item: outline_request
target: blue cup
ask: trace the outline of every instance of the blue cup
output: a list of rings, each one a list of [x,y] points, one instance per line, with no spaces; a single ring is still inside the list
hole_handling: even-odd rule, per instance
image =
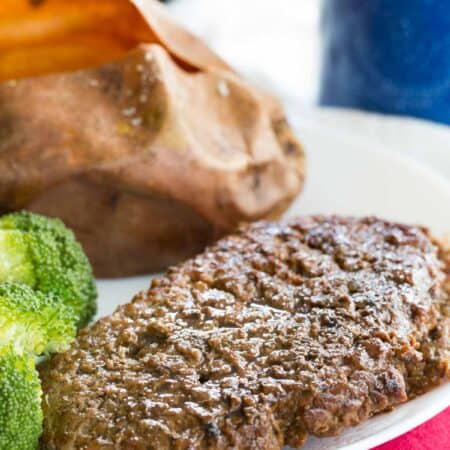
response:
[[[322,25],[323,51],[320,104],[358,108],[385,113],[415,116],[450,124],[450,0],[323,0]]]

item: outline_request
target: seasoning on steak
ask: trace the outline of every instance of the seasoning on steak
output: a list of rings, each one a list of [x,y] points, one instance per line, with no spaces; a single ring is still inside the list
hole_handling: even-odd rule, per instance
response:
[[[430,389],[449,376],[448,293],[449,264],[445,265],[444,251],[423,228],[395,224],[372,218],[360,219],[318,216],[293,220],[283,224],[258,223],[222,240],[197,257],[169,270],[165,276],[153,281],[151,288],[111,315],[84,330],[70,350],[53,358],[42,370],[45,419],[43,446],[49,449],[156,449],[280,449],[283,445],[302,446],[309,435],[330,436]]]

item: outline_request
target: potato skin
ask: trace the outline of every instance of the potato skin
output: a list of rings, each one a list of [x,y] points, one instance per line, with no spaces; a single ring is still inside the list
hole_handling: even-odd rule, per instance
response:
[[[303,186],[305,168],[303,151],[293,136],[276,101],[251,87],[231,71],[213,70],[188,71],[181,67],[160,44],[142,44],[117,61],[94,68],[22,79],[0,83],[0,213],[25,208],[40,213],[60,217],[76,233],[92,262],[97,276],[112,277],[157,271],[197,252],[207,244],[241,223],[263,218],[275,218],[284,211]]]
[[[95,268],[97,277],[117,277],[159,271],[171,264],[199,252],[219,234],[212,224],[205,221],[191,209],[184,207],[181,203],[162,198],[151,194],[147,195],[121,191],[111,186],[107,186],[93,182],[85,177],[81,176],[69,180],[46,191],[28,205],[29,209],[51,216],[58,216],[70,227],[76,231],[78,237],[82,242],[91,262]]]

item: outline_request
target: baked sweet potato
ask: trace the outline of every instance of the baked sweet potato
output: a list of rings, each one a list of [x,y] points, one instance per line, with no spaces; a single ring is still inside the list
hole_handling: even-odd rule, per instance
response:
[[[197,39],[173,23],[160,5],[152,1],[98,0],[3,0],[0,6],[0,213],[24,208],[61,218],[73,229],[85,247],[98,276],[121,276],[158,270],[201,249],[204,245],[243,222],[279,216],[302,188],[304,177],[304,154],[286,122],[281,108],[275,99],[249,85]]]

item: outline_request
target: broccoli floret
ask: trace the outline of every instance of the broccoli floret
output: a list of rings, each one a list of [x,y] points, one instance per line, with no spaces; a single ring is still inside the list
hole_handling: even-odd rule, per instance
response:
[[[25,283],[33,288],[46,294],[50,293],[60,298],[62,302],[73,307],[78,316],[77,325],[81,327],[88,323],[96,312],[96,289],[91,267],[87,258],[73,234],[60,220],[46,217],[26,212],[19,212],[6,215],[0,218],[0,282],[16,282]]]
[[[40,381],[35,366],[33,357],[26,354],[20,355],[8,347],[1,347],[0,352],[0,450],[36,450],[41,432],[43,416],[41,408],[41,400],[42,394]]]
[[[0,345],[11,345],[17,353],[25,352],[38,355],[62,351],[68,347],[76,335],[76,328],[77,316],[72,307],[61,302],[59,298],[52,294],[47,294],[31,289],[28,285],[6,282],[8,283],[0,283]]]

